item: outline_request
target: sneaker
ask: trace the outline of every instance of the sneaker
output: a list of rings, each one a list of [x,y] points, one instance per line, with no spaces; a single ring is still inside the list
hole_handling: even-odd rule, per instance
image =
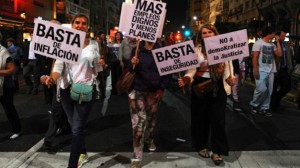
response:
[[[131,161],[131,166],[130,164],[129,168],[139,168],[140,166],[141,161],[133,160],[135,161]]]
[[[43,148],[44,148],[47,153],[52,155],[56,154],[57,151],[56,151],[54,147],[52,147],[51,143],[44,142]]]
[[[258,107],[256,107],[252,106],[252,108],[251,113],[254,114],[258,114],[259,110]]]
[[[148,150],[152,152],[156,151],[156,146],[152,140],[150,143],[147,143]]]
[[[264,109],[258,112],[260,113],[258,114],[263,115],[269,117],[273,116],[272,115],[272,113],[268,110],[270,109]]]
[[[21,135],[19,133],[15,133],[11,135],[10,138],[11,140],[12,138],[12,140],[17,138]]]
[[[84,164],[87,162],[88,162],[88,155],[86,154],[80,154],[80,156],[78,162],[78,168],[81,168],[83,165]]]

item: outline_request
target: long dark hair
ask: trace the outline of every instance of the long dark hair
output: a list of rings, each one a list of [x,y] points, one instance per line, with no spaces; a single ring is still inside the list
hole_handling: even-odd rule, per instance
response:
[[[116,37],[119,33],[121,37],[120,42],[120,44],[123,40],[123,36],[122,32],[119,31],[115,33],[113,42],[115,43],[116,41]]]

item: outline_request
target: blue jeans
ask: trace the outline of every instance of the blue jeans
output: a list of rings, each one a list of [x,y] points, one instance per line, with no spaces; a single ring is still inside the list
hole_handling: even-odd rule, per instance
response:
[[[92,108],[93,104],[94,104],[94,100],[93,100],[89,102],[82,102],[80,105],[78,102],[71,100],[70,95],[70,86],[69,88],[60,90],[61,97],[61,101],[63,108],[67,114],[68,120],[71,126],[72,132],[72,140],[71,151],[68,166],[70,168],[77,168],[77,165],[80,154],[86,154],[84,135],[83,131]]]
[[[260,77],[257,81],[257,79],[255,79],[256,84],[256,88],[255,88],[252,101],[251,100],[250,105],[256,107],[260,107],[261,110],[266,110],[270,109],[271,94],[272,94],[273,89],[274,73],[269,73],[260,71],[259,73]]]

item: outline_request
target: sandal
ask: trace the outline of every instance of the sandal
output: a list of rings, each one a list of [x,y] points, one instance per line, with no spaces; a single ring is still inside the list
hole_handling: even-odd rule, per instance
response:
[[[198,155],[204,158],[209,158],[210,156],[209,152],[206,148],[201,150],[198,152]]]
[[[222,162],[223,164],[223,160],[222,157],[218,154],[213,153],[211,156],[211,158],[215,165],[217,165],[217,166],[221,164]]]

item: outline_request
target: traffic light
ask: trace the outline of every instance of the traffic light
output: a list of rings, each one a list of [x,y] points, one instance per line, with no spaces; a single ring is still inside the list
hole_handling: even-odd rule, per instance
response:
[[[179,41],[183,39],[183,35],[179,32],[178,32],[174,34],[174,37],[175,41]]]
[[[192,34],[191,30],[187,29],[185,30],[184,31],[184,36],[186,37],[190,37]]]

